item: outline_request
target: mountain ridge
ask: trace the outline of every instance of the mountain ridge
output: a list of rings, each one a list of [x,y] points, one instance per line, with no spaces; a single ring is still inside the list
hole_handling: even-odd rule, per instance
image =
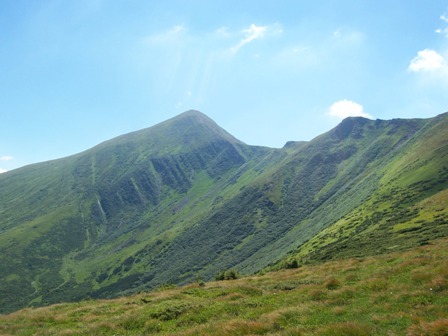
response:
[[[199,275],[207,280],[223,269],[235,268],[248,275],[268,267],[281,267],[295,259],[307,262],[355,254],[366,255],[384,252],[394,244],[402,249],[447,234],[448,214],[446,210],[439,211],[429,203],[419,210],[417,203],[434,199],[446,204],[443,192],[448,186],[447,113],[428,119],[396,119],[388,121],[348,118],[331,130],[307,142],[294,142],[280,149],[247,145],[232,136],[201,112],[191,110],[154,126],[114,138],[85,151],[69,157],[24,167],[0,176],[0,272],[1,276],[0,301],[5,312],[29,305],[40,305],[89,297],[105,297],[154,288],[165,283],[188,283]],[[400,222],[393,212],[403,213],[408,222]]]

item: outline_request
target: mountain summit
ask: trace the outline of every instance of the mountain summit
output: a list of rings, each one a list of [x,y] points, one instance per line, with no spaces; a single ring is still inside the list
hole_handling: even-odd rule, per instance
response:
[[[200,276],[206,280],[223,270],[234,268],[243,273],[254,273],[268,266],[275,267],[290,263],[291,259],[307,262],[356,255],[361,256],[414,246],[448,234],[448,180],[447,113],[431,119],[393,120],[388,121],[348,118],[332,130],[308,142],[290,143],[282,149],[250,146],[236,139],[204,114],[191,110],[151,127],[114,138],[81,153],[62,159],[31,165],[0,175],[0,312],[8,312],[19,308],[90,297],[106,297],[153,288],[168,283],[186,283]]]
[[[102,146],[106,145],[139,145],[145,141],[151,142],[148,145],[157,153],[183,150],[187,151],[193,148],[197,148],[211,143],[224,141],[233,144],[243,144],[238,140],[228,133],[207,116],[199,111],[193,110],[189,110],[179,115],[151,127],[124,135],[103,143]]]

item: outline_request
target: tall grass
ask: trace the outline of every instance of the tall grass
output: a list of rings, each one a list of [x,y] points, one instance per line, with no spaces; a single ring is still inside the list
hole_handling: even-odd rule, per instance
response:
[[[411,250],[372,257],[334,261],[228,281],[220,281],[142,293],[113,300],[93,300],[76,303],[61,304],[37,309],[26,309],[7,315],[0,316],[0,335],[152,335],[275,335],[279,336],[306,335],[328,336],[349,335],[361,336],[368,335],[448,335],[448,320],[446,316],[448,309],[448,251],[446,238]]]

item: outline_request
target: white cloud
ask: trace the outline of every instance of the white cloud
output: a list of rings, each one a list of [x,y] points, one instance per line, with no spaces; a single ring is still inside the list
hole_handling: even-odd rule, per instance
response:
[[[435,32],[444,35],[447,39],[448,37],[448,28],[447,26],[443,28],[439,28],[435,30]],[[448,24],[448,16],[447,14],[443,14],[440,18],[445,24]]]
[[[413,59],[411,61],[409,65],[408,70],[414,72],[429,71],[433,71],[445,68],[448,66],[445,60],[442,55],[433,50],[429,49],[425,49],[418,52],[417,56]]]
[[[446,27],[444,28],[443,29],[441,28],[435,30],[436,33],[444,35],[447,39],[448,37],[448,27]]]
[[[15,159],[11,156],[2,156],[1,158],[0,156],[0,160],[3,161],[9,161]]]
[[[263,38],[268,28],[267,26],[258,26],[254,24],[251,24],[249,28],[242,30],[245,36],[239,43],[231,48],[231,52],[235,54],[236,53],[238,52],[240,48],[256,39],[260,39]]]
[[[7,170],[0,168],[0,174],[3,173],[7,172]]]
[[[363,106],[355,102],[348,100],[344,99],[336,102],[331,105],[328,111],[328,115],[342,119],[349,117],[357,117],[357,116],[366,118],[373,119],[373,117],[364,111]]]

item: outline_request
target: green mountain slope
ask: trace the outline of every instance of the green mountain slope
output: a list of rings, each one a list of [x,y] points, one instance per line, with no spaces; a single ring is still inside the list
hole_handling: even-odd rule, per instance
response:
[[[161,124],[113,139],[77,155],[26,167],[0,175],[0,306],[4,313],[28,305],[40,305],[89,297],[107,297],[159,286],[166,283],[187,283],[199,277],[210,279],[219,271],[234,267],[244,273],[256,272],[269,265],[282,268],[296,258],[302,262],[348,256],[373,254],[423,243],[428,239],[447,235],[448,138],[446,134],[448,114],[424,120],[373,121],[361,118],[348,118],[334,129],[309,142],[289,143],[282,149],[249,146],[237,140],[200,112],[188,111]]]
[[[385,137],[380,137],[368,147],[367,155],[373,155],[377,150],[388,151],[372,164],[371,162],[359,181],[353,180],[354,186],[346,185],[351,188],[352,197],[346,197],[331,203],[331,214],[339,213],[324,230],[302,245],[279,265],[283,266],[289,264],[293,259],[312,261],[354,256],[373,255],[397,249],[401,249],[426,244],[427,240],[446,236],[448,232],[448,133],[447,135],[448,123],[447,113],[429,120],[423,120],[380,122],[390,125]],[[394,141],[391,152],[383,144],[388,141]],[[338,176],[337,181],[341,181],[342,176]],[[400,139],[400,133],[406,136]],[[313,220],[320,220],[317,215]],[[362,199],[362,202],[353,201]]]
[[[150,260],[189,225],[193,224],[212,204],[214,197],[209,196],[231,183],[233,176],[247,169],[247,163],[273,150],[244,145],[219,127],[205,115],[195,111],[189,111],[177,117],[150,128],[113,139],[75,156],[22,168],[0,176],[0,215],[1,282],[0,291],[1,306],[5,311],[29,304],[45,304],[62,300],[72,300],[103,292],[100,287],[116,286],[110,292],[128,288],[148,267]]]

